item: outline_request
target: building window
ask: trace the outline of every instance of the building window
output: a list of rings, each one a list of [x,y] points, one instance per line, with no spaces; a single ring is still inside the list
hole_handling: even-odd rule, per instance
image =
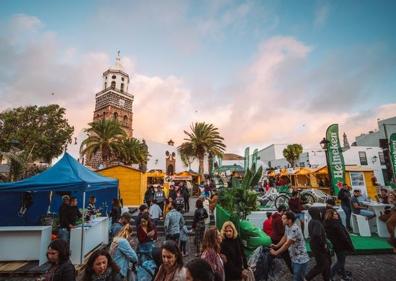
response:
[[[124,83],[121,83],[121,92],[125,91],[124,90]]]
[[[116,76],[114,75],[113,74],[112,79],[116,79]]]
[[[116,85],[116,83],[117,82],[113,81],[111,83],[111,88],[114,89]]]
[[[361,166],[362,165],[368,165],[366,153],[367,152],[359,151],[359,157]]]
[[[380,151],[381,152],[378,152],[380,163],[382,165],[386,165],[384,154],[384,153]]]
[[[124,77],[122,77],[121,80],[124,81]]]
[[[127,126],[128,124],[128,117],[125,115],[124,114],[123,121],[123,126]]]
[[[114,112],[113,117],[114,120],[118,120],[118,113],[116,112]]]
[[[107,82],[105,82],[104,87],[106,90],[107,86]]]

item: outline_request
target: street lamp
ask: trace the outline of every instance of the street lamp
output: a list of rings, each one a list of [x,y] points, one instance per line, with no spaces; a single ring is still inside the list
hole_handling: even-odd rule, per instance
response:
[[[328,146],[330,142],[329,140],[328,140],[324,137],[320,142],[321,147],[325,152],[326,163],[328,172],[328,176],[330,188],[330,194],[333,194],[332,185],[332,178],[330,174],[329,161],[327,152]]]

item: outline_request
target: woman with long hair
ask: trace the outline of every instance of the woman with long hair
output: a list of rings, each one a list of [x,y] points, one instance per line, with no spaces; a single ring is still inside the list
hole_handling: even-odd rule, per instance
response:
[[[137,230],[137,234],[139,243],[138,249],[139,257],[139,262],[141,265],[144,261],[144,260],[151,257],[151,252],[154,245],[154,241],[157,240],[157,231],[155,226],[151,221],[149,213],[144,213],[141,218],[140,224]]]
[[[335,253],[337,258],[336,263],[331,267],[330,276],[331,279],[334,279],[336,273],[338,272],[344,279],[348,279],[345,269],[346,255],[349,253],[354,251],[354,247],[347,231],[344,226],[340,221],[338,213],[333,209],[328,209],[325,214],[324,222],[324,226],[326,233],[327,237],[331,242],[334,248]]]
[[[198,258],[197,258],[188,262],[185,267],[186,267],[186,281],[220,281],[219,279],[214,273],[210,265],[205,260]]]
[[[129,272],[130,275],[129,267],[129,263],[135,263],[139,260],[136,253],[131,246],[128,240],[132,233],[132,227],[130,224],[126,224],[116,235],[113,240],[110,246],[110,253],[115,262],[120,268],[120,272],[123,278],[127,278]]]
[[[226,257],[221,255],[221,247],[222,237],[219,231],[215,227],[211,227],[205,232],[202,244],[202,251],[201,258],[208,262],[211,266],[215,274],[223,281],[225,280],[224,263],[226,261]]]
[[[245,269],[247,269],[247,263],[246,258],[243,251],[242,245],[235,226],[231,221],[226,221],[223,225],[221,231],[222,238],[221,247],[221,253],[226,257],[226,261],[224,265],[225,273],[225,280],[240,280],[246,278],[248,273]]]
[[[48,247],[47,253],[47,257],[48,261],[51,265],[51,266],[44,276],[46,281],[48,280],[55,281],[75,281],[76,276],[74,267],[71,263],[69,258],[70,256],[70,252],[69,247],[67,242],[61,239],[59,239],[51,242]]]
[[[201,248],[201,243],[203,239],[205,231],[205,219],[208,218],[208,214],[206,210],[204,209],[203,205],[203,201],[199,198],[196,202],[196,209],[194,215],[193,224],[193,228],[195,231],[194,243],[196,247],[196,256],[198,256],[200,252]]]
[[[122,277],[120,273],[120,269],[114,261],[109,253],[105,250],[97,250],[90,256],[88,260],[83,278],[83,281],[122,281]]]
[[[154,281],[182,281],[186,280],[186,270],[183,266],[183,258],[181,253],[176,242],[172,240],[168,240],[163,243],[161,249],[162,261],[162,265],[161,265],[157,274]]]

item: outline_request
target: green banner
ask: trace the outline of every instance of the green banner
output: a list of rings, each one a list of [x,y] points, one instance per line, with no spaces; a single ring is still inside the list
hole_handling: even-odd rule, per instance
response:
[[[393,180],[395,180],[396,176],[396,141],[396,133],[393,133],[392,135],[391,133],[389,145],[390,149],[390,156],[392,165],[393,173]]]
[[[258,153],[258,149],[256,148],[253,153],[252,158],[252,167],[254,164],[254,166],[257,171],[257,165]]]
[[[244,161],[244,169],[246,172],[249,168],[250,160],[249,150],[250,150],[248,146],[245,150]]]
[[[337,195],[339,190],[345,182],[345,167],[344,160],[340,143],[338,129],[338,124],[331,124],[327,129],[326,134],[326,138],[328,142],[327,147],[328,167],[329,173],[329,177],[331,177],[331,188],[334,194]]]

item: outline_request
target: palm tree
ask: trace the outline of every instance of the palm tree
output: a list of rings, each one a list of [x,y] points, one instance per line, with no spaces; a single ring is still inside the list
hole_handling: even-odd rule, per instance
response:
[[[302,153],[303,149],[301,145],[302,144],[290,144],[292,145],[288,145],[283,151],[283,155],[288,162],[290,163],[292,168],[294,168],[296,161],[298,161],[299,158],[301,153]]]
[[[224,139],[220,134],[217,128],[212,124],[208,124],[204,122],[196,122],[190,126],[191,132],[183,131],[189,138],[184,138],[185,142],[181,144],[178,148],[179,151],[186,152],[185,156],[198,158],[199,162],[199,173],[203,179],[203,173],[204,157],[210,154],[214,156],[222,157],[226,147],[227,146],[223,143]]]
[[[184,142],[186,143],[182,143],[178,148],[178,151],[181,157],[181,159],[184,165],[189,168],[190,171],[191,169],[191,165],[195,158],[194,152],[193,148],[192,143],[188,142]]]
[[[110,120],[100,120],[89,123],[90,128],[84,130],[88,134],[88,138],[83,141],[81,145],[80,150],[81,155],[86,156],[89,160],[98,153],[102,156],[101,157],[102,163],[107,163],[113,159],[117,156],[119,156],[122,150],[122,141],[125,139],[126,135],[125,131],[122,129],[118,121],[109,119]]]
[[[121,154],[121,160],[124,164],[129,165],[134,164],[138,164],[142,167],[146,164],[149,156],[147,145],[144,143],[135,138],[130,138],[123,140],[122,145],[123,143]]]

